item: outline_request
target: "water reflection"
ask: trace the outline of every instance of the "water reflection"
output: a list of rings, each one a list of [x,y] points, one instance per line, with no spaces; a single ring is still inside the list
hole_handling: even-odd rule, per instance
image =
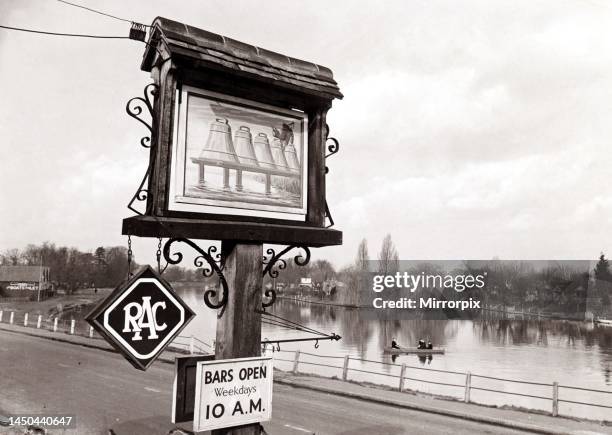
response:
[[[498,372],[500,368],[520,379],[539,372],[551,374],[550,366],[542,366],[541,357],[552,352],[559,360],[574,361],[570,370],[565,371],[565,364],[557,363],[557,369],[552,371],[561,379],[565,377],[577,382],[584,380],[600,387],[603,383],[610,386],[612,361],[612,328],[580,322],[543,319],[539,320],[489,319],[475,320],[394,320],[380,319],[374,320],[362,310],[310,304],[279,300],[273,308],[275,314],[323,331],[328,333],[335,332],[343,337],[341,343],[326,346],[339,354],[348,350],[354,357],[392,363],[418,360],[422,365],[441,366],[453,370],[478,371],[483,374]],[[447,354],[436,358],[419,355],[392,355],[384,353],[384,347],[389,346],[393,337],[403,346],[416,346],[420,339],[431,341],[434,345],[447,348]],[[512,367],[520,362],[520,366],[529,365],[529,369],[517,370]],[[505,353],[504,361],[499,360],[495,353]],[[486,363],[477,363],[479,354]],[[599,367],[599,373],[593,370]]]
[[[342,336],[341,342],[320,342],[322,352],[341,355],[348,353],[353,357],[391,363],[416,362],[443,369],[471,371],[485,374],[502,372],[520,378],[556,375],[558,379],[567,378],[594,386],[612,385],[612,327],[601,326],[583,322],[552,320],[483,319],[479,320],[400,320],[374,319],[362,309],[350,309],[317,304],[311,304],[279,299],[271,309],[274,314],[326,333],[336,333]],[[215,319],[214,312],[204,306],[198,293],[191,289],[180,289],[181,295],[196,312],[198,317],[186,328],[185,335],[193,334],[210,342],[214,339]],[[394,337],[401,346],[416,346],[420,339],[433,342],[434,347],[445,347],[447,351],[445,355],[422,359],[414,355],[393,356],[384,353],[384,347],[389,345]],[[276,326],[264,325],[261,336],[268,339],[304,337],[303,333],[283,330]],[[283,345],[287,349],[299,348],[312,350],[308,342],[293,346]],[[543,357],[553,358],[557,363],[542,366]]]
[[[338,356],[351,355],[351,368],[398,375],[400,364],[447,371],[463,372],[503,378],[546,383],[558,382],[563,385],[578,386],[596,389],[609,389],[612,384],[612,328],[581,322],[550,320],[482,319],[478,320],[392,320],[376,318],[360,309],[351,309],[279,299],[270,309],[274,314],[328,334],[337,333],[343,337],[339,342],[321,341],[318,349],[314,349],[314,342],[282,343],[283,352],[298,350],[304,352],[301,361],[322,362],[314,357],[306,357],[305,353]],[[180,294],[198,315],[182,334],[193,335],[208,342],[214,341],[216,320],[215,313],[203,305],[200,294],[184,288]],[[394,337],[401,346],[415,346],[420,339],[431,341],[435,347],[445,347],[445,355],[391,355],[383,352]],[[495,405],[510,404],[549,411],[549,402],[482,392],[475,393],[475,401]],[[274,339],[304,338],[306,333],[284,329],[271,325],[263,325],[261,338]],[[604,419],[606,410],[563,404],[565,414]],[[463,391],[420,383],[412,386],[417,390],[462,398]],[[464,380],[461,375],[450,378],[447,374],[427,371],[409,375],[427,377],[432,380],[462,384]],[[351,379],[376,383],[395,384],[395,378],[352,372]],[[342,370],[303,365],[300,369],[327,376],[341,376]],[[612,397],[592,397],[586,393],[582,400],[598,402],[609,400],[612,406]],[[548,389],[544,391],[522,391],[535,394],[549,394]],[[505,388],[500,385],[482,385],[486,387]],[[564,394],[577,394],[566,389]],[[285,359],[289,356],[285,353],[280,355]],[[290,365],[282,369],[292,370]]]

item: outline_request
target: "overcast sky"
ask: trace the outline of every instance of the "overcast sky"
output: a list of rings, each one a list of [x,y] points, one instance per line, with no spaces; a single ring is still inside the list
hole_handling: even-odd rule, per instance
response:
[[[329,257],[338,267],[352,261],[360,238],[367,237],[372,255],[376,253],[385,234],[390,231],[403,259],[590,259],[611,248],[612,212],[612,155],[612,5],[603,0],[455,1],[257,1],[107,1],[77,0],[82,4],[149,24],[157,16],[163,16],[331,68],[346,98],[335,102],[328,119],[332,134],[340,140],[342,150],[328,162],[328,200],[338,229],[344,232],[344,246],[315,250],[315,258]],[[126,207],[146,167],[148,154],[138,143],[145,130],[124,113],[125,101],[140,94],[150,77],[139,69],[144,45],[130,40],[96,40],[39,36],[0,29],[0,250],[47,240],[91,251],[100,245],[125,245],[120,221],[131,214]],[[130,25],[50,0],[1,0],[0,24],[62,32],[127,35]],[[156,242],[147,239],[134,243],[137,261],[152,261]]]

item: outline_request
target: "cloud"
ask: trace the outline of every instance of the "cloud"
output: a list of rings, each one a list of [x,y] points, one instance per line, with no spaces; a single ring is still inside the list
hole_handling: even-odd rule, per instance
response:
[[[281,2],[217,2],[213,8],[200,2],[122,2],[114,0],[104,5],[110,12],[149,23],[157,13],[332,68],[346,98],[335,102],[328,118],[332,135],[340,139],[341,152],[328,160],[328,201],[338,228],[344,231],[345,246],[315,251],[315,257],[331,257],[338,265],[352,261],[359,239],[367,237],[373,254],[386,232],[391,232],[403,258],[591,257],[607,247],[605,239],[612,213],[605,185],[612,160],[609,153],[612,82],[608,72],[612,59],[612,44],[608,25],[612,9],[588,3],[565,1],[509,2],[387,1],[384,8],[366,7],[350,2],[313,2],[291,5]],[[120,241],[120,223],[146,164],[147,154],[137,143],[145,131],[123,113],[126,100],[140,94],[149,77],[138,69],[143,47],[132,41],[108,42],[41,38],[28,35],[0,33],[0,80],[8,84],[0,106],[1,150],[0,194],[3,206],[0,225],[18,230],[0,233],[0,245],[19,246],[48,239],[90,248],[109,240]],[[14,1],[0,5],[0,16],[9,8],[11,25],[104,34],[126,34],[125,24],[50,2]]]

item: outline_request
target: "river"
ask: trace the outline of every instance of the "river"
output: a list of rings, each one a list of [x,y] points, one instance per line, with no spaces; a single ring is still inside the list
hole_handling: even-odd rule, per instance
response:
[[[509,405],[551,412],[551,400],[487,391],[496,390],[551,398],[553,387],[502,381],[478,377],[483,376],[548,384],[556,382],[563,386],[574,386],[612,392],[612,327],[599,326],[588,323],[552,320],[405,320],[399,321],[371,320],[360,310],[279,299],[268,311],[278,316],[326,333],[336,333],[343,337],[340,341],[320,341],[317,349],[312,342],[281,344],[281,352],[266,352],[275,357],[277,368],[290,371],[293,363],[283,360],[293,360],[295,350],[301,350],[299,371],[341,378],[344,355],[351,355],[349,368],[386,374],[379,375],[349,370],[348,379],[397,387],[399,371],[402,364],[407,364],[405,388],[428,393],[464,399],[465,372],[472,372],[471,401],[491,405]],[[211,344],[215,337],[216,313],[204,305],[201,292],[190,288],[179,288],[179,293],[198,315],[180,335],[193,335]],[[383,351],[393,337],[403,346],[414,345],[422,338],[446,349],[446,354],[426,358],[405,354],[394,359]],[[585,418],[612,420],[612,409],[559,402],[559,414]],[[559,388],[559,399],[612,405],[612,394]],[[306,333],[263,324],[261,337],[268,340],[307,337]],[[305,364],[308,362],[333,365],[333,368]],[[416,379],[424,379],[438,384],[420,382]],[[451,374],[434,370],[458,372],[462,374]]]

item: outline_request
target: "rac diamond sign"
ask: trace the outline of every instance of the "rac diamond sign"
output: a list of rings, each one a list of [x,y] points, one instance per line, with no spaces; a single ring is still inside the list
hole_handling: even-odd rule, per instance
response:
[[[86,317],[87,321],[137,369],[146,370],[155,359],[189,322],[194,316],[193,311],[181,300],[168,283],[149,266],[146,266],[128,281],[118,287]]]

